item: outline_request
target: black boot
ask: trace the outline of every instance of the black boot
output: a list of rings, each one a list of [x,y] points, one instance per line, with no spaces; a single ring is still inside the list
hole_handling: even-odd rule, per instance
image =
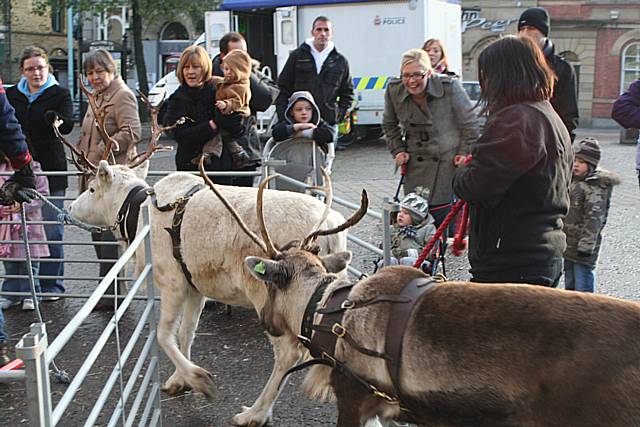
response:
[[[0,367],[1,367],[11,362],[12,360],[9,356],[9,347],[7,343],[8,342],[1,342],[0,345]]]

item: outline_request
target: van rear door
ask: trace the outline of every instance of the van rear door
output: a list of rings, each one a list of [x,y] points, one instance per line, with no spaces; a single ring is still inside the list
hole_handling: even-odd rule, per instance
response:
[[[274,15],[274,41],[275,53],[277,61],[277,75],[279,75],[287,60],[290,52],[298,47],[297,31],[297,9],[294,5],[290,7],[284,7],[276,8]]]
[[[205,14],[205,28],[206,50],[212,58],[220,52],[219,43],[220,45],[220,40],[224,35],[232,30],[232,12],[228,11],[207,11]]]

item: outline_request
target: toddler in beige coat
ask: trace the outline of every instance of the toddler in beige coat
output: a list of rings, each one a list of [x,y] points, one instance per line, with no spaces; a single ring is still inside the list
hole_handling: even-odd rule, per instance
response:
[[[215,106],[224,116],[239,115],[246,117],[250,116],[249,102],[251,98],[250,84],[249,80],[251,72],[251,58],[247,52],[239,49],[233,49],[224,56],[222,63],[224,77],[213,76],[213,80],[216,85],[216,99]],[[234,164],[234,169],[239,169],[246,165],[252,160],[244,148],[238,141],[242,134],[230,134],[231,138],[222,138],[219,133],[214,139],[206,143],[203,148],[203,153],[220,156],[223,147],[231,153]],[[217,124],[225,132],[225,120],[219,120]],[[220,142],[222,139],[222,147]]]

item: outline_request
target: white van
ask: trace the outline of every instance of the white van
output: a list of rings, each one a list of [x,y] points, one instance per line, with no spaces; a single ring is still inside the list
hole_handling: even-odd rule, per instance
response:
[[[297,48],[310,34],[313,20],[320,15],[327,16],[333,22],[335,47],[348,59],[354,83],[357,119],[356,132],[361,135],[371,128],[380,126],[384,107],[384,91],[389,80],[399,75],[400,55],[410,48],[420,48],[428,38],[440,38],[447,48],[449,59],[449,69],[460,76],[462,69],[461,19],[461,2],[449,0],[388,0],[384,1],[340,0],[223,0],[219,11],[205,12],[206,50],[212,55],[218,54],[220,38],[229,31],[238,31],[245,35],[251,55],[263,64],[271,67],[276,77],[284,66],[291,50]]]

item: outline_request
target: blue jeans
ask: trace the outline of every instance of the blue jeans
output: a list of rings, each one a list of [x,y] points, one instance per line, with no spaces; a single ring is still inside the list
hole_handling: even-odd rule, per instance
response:
[[[4,320],[3,311],[1,307],[0,308],[0,343],[5,342],[7,339],[7,335],[4,329]]]
[[[6,278],[2,285],[2,290],[6,292],[30,292],[31,289],[28,277],[23,278]],[[27,267],[27,263],[23,261],[3,261],[5,271],[7,275],[22,275],[26,276],[28,274]],[[39,262],[32,262],[32,272],[34,276],[37,276],[39,271]],[[16,296],[3,296],[12,301],[21,301],[26,298],[30,298],[32,297]],[[34,278],[36,292],[41,292],[39,280],[38,278]]]
[[[61,278],[55,279],[42,279],[41,284],[42,292],[53,293],[65,293],[63,276],[64,276],[64,262],[43,262],[40,267],[40,274],[44,276],[58,276]],[[64,233],[64,224],[60,224],[44,225],[47,240],[52,241],[62,241]],[[64,259],[64,246],[57,244],[49,244],[50,258],[59,259]],[[45,204],[42,209],[44,221],[57,221],[57,212]],[[64,207],[64,200],[50,200],[54,205],[61,209]],[[66,190],[51,191],[51,196],[65,196]]]
[[[571,290],[595,293],[595,268],[588,265],[578,263],[564,259],[565,290]]]

